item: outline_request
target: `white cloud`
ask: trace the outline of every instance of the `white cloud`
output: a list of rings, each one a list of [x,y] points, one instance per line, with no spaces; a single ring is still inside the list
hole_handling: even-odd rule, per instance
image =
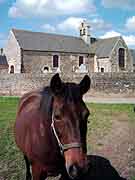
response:
[[[19,17],[21,17],[22,16],[21,11],[16,7],[14,6],[10,8],[8,14],[9,16],[14,18]]]
[[[91,12],[91,13],[95,11],[96,8],[94,4],[93,0],[54,0],[16,0],[16,2],[12,4],[12,5],[9,10],[9,16],[12,17],[18,17],[18,14],[22,16],[30,17],[35,16],[51,16],[60,15],[79,14],[86,13],[87,11]],[[17,9],[17,14],[16,12]],[[15,15],[14,13],[15,11]]]
[[[105,34],[100,37],[101,38],[108,38],[112,37],[121,36],[121,33],[117,32],[112,30],[113,31],[109,31],[105,33]]]
[[[55,32],[56,30],[57,29],[53,26],[49,24],[44,24],[44,26],[43,24],[41,28],[45,30],[45,32]]]
[[[133,0],[102,0],[102,5],[106,8],[119,8],[123,9],[134,10],[135,8],[135,1]]]
[[[85,19],[77,17],[70,17],[66,19],[65,20],[59,23],[54,26],[50,24],[44,24],[40,27],[46,32],[53,32],[69,34],[71,33],[72,35],[75,34],[79,33],[79,28],[80,24],[84,19],[85,21]]]
[[[55,1],[54,2],[56,6],[56,9],[58,9],[62,11],[66,11],[79,12],[80,10],[83,11],[87,10],[88,7],[92,8],[93,10],[95,7],[92,0],[67,0],[69,1],[65,0],[57,0]]]
[[[68,31],[68,30],[76,32],[79,32],[79,28],[80,24],[83,20],[87,20],[85,21],[89,22],[91,29],[91,30],[95,32],[96,31],[102,31],[109,30],[112,26],[111,24],[107,23],[102,19],[100,18],[96,18],[89,20],[85,18],[79,17],[70,17],[66,19],[62,22],[57,25],[57,29],[64,32]]]
[[[125,25],[126,29],[130,31],[135,31],[135,16],[131,16],[133,17],[128,18]]]
[[[79,27],[80,23],[85,19],[82,18],[74,17],[70,17],[68,18],[62,22],[57,25],[57,28],[61,31],[66,31],[71,30],[72,32],[72,30],[76,32],[79,32]]]
[[[133,47],[135,48],[135,35],[130,35],[128,36],[123,36],[124,39],[128,46]]]
[[[118,36],[122,36],[126,43],[129,47],[134,47],[135,49],[135,35],[122,35],[121,33],[114,31],[110,31],[106,33],[102,36],[99,38],[108,38]]]
[[[113,26],[109,23],[104,21],[103,19],[99,18],[95,18],[91,20],[90,19],[90,24],[93,31],[96,31],[94,30],[99,31],[99,30],[102,31],[108,30]]]

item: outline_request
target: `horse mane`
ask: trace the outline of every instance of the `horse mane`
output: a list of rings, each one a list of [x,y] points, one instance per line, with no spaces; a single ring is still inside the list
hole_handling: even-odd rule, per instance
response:
[[[41,92],[40,92],[42,97],[40,105],[40,109],[43,114],[47,115],[47,118],[50,119],[52,115],[52,109],[53,99],[53,95],[50,87],[48,86],[46,87],[44,87]]]

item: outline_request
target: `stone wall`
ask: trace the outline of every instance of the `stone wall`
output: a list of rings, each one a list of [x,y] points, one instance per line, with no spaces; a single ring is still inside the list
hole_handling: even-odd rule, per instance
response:
[[[116,96],[114,95],[130,97],[135,97],[135,73],[93,73],[95,74],[91,75],[92,79],[92,89],[93,91],[94,90],[93,94],[99,94],[100,97],[101,93],[103,96],[103,94],[108,96],[111,95]],[[92,91],[91,90],[91,95],[92,93]]]
[[[3,74],[7,74],[8,72],[8,66],[2,66],[1,64],[0,69],[0,73],[1,77]]]
[[[115,74],[109,73],[92,73],[90,74],[91,80],[91,89],[87,94],[87,95],[94,96],[98,95],[101,96],[104,94],[108,96],[113,94],[114,95],[126,96],[135,97],[135,73],[113,73]],[[53,74],[52,73],[50,74],[42,74],[38,75],[34,74],[7,74],[0,76],[0,95],[4,95],[8,96],[11,95],[15,95],[19,96],[29,91],[48,85]],[[84,74],[75,73],[71,76],[66,76],[65,74],[61,75],[62,79],[65,81],[70,81],[79,82],[83,78]]]
[[[56,73],[56,68],[53,68],[53,63],[52,65],[53,59],[53,55],[59,55],[60,59],[59,58],[60,68],[60,72],[64,72],[65,74],[70,76],[79,65],[79,55],[80,55],[84,56],[86,67],[87,65],[87,69],[90,69],[89,64],[89,57],[86,57],[89,55],[83,54],[65,53],[55,53],[49,52],[31,51],[23,51],[23,60],[24,72],[27,73],[31,73],[31,72],[39,74],[43,73],[43,71],[44,67],[48,67],[50,72]]]

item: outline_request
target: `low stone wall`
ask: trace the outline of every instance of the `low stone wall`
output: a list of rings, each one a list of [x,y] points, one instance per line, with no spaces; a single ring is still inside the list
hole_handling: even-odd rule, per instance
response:
[[[100,96],[105,95],[110,96],[108,95],[124,96],[128,96],[132,97],[133,95],[135,98],[135,73],[91,73],[93,74],[89,74],[91,78],[91,90],[86,94],[89,96]],[[0,95],[13,96],[20,96],[25,93],[34,89],[35,89],[48,85],[53,74],[5,74],[1,74],[0,79]],[[78,74],[77,73],[70,76],[70,77],[63,74],[61,74],[61,76],[64,81],[68,81],[79,82],[83,78],[84,74]]]
[[[105,95],[109,96],[110,95],[117,96],[134,97],[135,97],[135,73],[93,73],[95,74],[91,75],[92,82],[92,86],[93,94],[101,96],[101,95]],[[91,94],[92,96],[92,92],[91,90]]]

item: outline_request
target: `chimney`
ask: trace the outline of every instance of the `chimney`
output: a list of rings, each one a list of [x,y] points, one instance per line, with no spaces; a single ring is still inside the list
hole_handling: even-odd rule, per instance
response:
[[[81,21],[81,24],[79,28],[80,32],[80,36],[84,41],[86,44],[90,45],[91,44],[90,35],[90,26],[84,19],[82,23]]]
[[[0,51],[0,55],[3,55],[3,48],[1,48]]]

